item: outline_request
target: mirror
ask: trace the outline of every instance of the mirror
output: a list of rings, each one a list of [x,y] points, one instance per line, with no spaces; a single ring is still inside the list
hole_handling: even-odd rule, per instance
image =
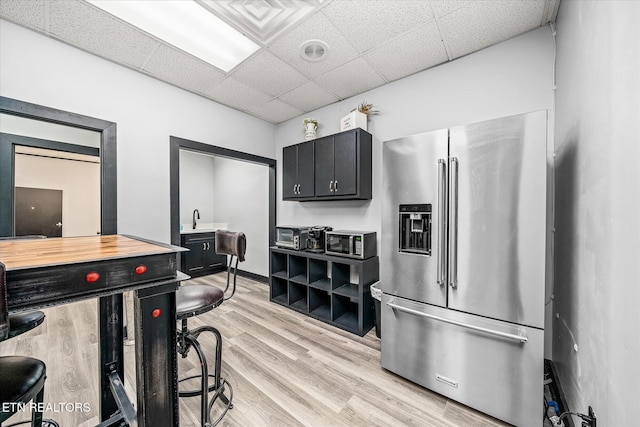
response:
[[[0,138],[3,144],[11,144],[14,158],[13,172],[14,206],[13,236],[42,235],[48,237],[70,237],[100,234],[100,159],[99,155],[100,133],[59,124],[49,123],[37,120],[4,114],[0,114]]]
[[[116,124],[111,122],[0,96],[0,127],[2,131],[0,138],[0,236],[13,236],[23,233],[20,222],[16,223],[15,211],[19,202],[41,184],[45,189],[59,187],[64,184],[49,185],[55,180],[59,181],[60,177],[43,175],[43,164],[51,165],[66,161],[64,168],[67,172],[72,168],[84,170],[84,176],[82,186],[65,184],[67,198],[73,196],[66,209],[76,211],[75,219],[67,213],[70,228],[66,235],[116,234],[117,230],[116,147]],[[58,195],[53,192],[35,194],[36,200],[48,197],[46,205],[55,205]],[[26,209],[36,208],[33,204]],[[38,168],[38,175],[32,172]]]

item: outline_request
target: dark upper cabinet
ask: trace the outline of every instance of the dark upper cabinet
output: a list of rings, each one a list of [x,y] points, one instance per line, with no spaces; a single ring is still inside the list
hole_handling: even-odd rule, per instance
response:
[[[363,130],[358,128],[288,147],[283,148],[283,199],[304,201],[325,200],[372,199],[372,135]],[[313,191],[301,191],[292,177],[296,176],[297,182],[301,182],[300,177],[300,150],[302,146],[305,151],[311,149],[312,154],[306,158],[311,158],[313,166],[307,167],[307,173],[311,171],[315,177],[311,180]]]
[[[303,198],[313,197],[314,193],[314,155],[313,144],[303,143],[283,148],[283,199],[293,200]]]
[[[316,171],[315,194],[318,197],[333,196],[348,196],[357,194],[357,185],[358,181],[357,177],[359,165],[357,159],[358,146],[357,141],[357,133],[351,132],[346,134],[342,133],[337,135],[316,140],[315,143],[315,167]]]

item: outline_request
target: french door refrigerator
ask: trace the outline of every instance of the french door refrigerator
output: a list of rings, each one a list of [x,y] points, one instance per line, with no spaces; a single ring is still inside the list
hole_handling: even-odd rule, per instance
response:
[[[427,388],[500,419],[519,426],[540,425],[542,421],[546,210],[546,151],[547,111],[538,111],[386,141],[383,145],[383,165],[381,263],[382,366]]]

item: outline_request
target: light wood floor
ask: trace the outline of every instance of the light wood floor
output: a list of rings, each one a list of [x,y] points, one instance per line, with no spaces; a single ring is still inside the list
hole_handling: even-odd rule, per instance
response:
[[[267,285],[239,277],[237,295],[214,310],[190,320],[191,327],[207,324],[217,327],[223,335],[223,375],[232,384],[234,406],[219,425],[238,426],[497,426],[503,423],[416,385],[379,367],[380,343],[373,330],[362,338],[269,302]],[[0,344],[0,355],[19,354],[40,358],[47,364],[46,403],[87,403],[90,410],[86,412],[47,412],[44,417],[56,419],[63,427],[92,426],[98,424],[97,348],[96,301],[86,301],[45,310],[47,317],[43,325],[25,334]],[[181,426],[199,426],[199,397],[180,399]],[[126,346],[125,351],[127,390],[134,397],[135,370],[132,346]],[[222,273],[185,282],[223,285],[226,275]],[[185,359],[178,358],[181,377],[193,370],[195,355]],[[214,340],[202,334],[200,340],[213,362]],[[8,421],[13,422],[28,418],[30,414],[18,414]]]

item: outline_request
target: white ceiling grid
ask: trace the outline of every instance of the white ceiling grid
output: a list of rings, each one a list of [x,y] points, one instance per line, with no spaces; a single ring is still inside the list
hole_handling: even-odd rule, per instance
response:
[[[94,54],[275,124],[283,121],[492,45],[555,20],[560,0],[331,0],[196,0],[204,7],[241,31],[261,46],[259,51],[227,73],[153,37],[82,0],[1,0],[0,17],[37,31]],[[308,39],[320,39],[329,45],[328,53],[323,61],[310,62],[302,58],[298,47]]]

